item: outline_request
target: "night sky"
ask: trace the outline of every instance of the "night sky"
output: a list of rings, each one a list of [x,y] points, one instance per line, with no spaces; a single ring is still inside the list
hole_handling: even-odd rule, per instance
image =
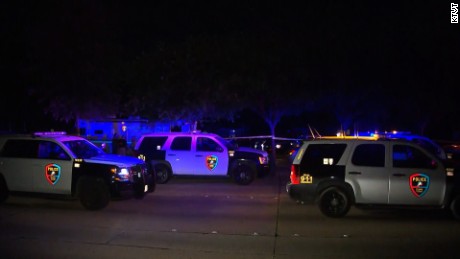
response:
[[[377,1],[359,2],[349,1],[168,1],[18,1],[1,1],[0,6],[1,59],[0,70],[2,89],[9,89],[10,95],[2,94],[1,104],[2,114],[2,130],[7,129],[16,116],[25,116],[25,110],[35,117],[43,116],[38,104],[23,101],[24,89],[30,89],[31,85],[52,82],[55,75],[60,73],[78,76],[78,71],[64,71],[63,64],[77,64],[86,62],[109,50],[120,55],[119,59],[128,62],[145,53],[159,44],[176,44],[196,36],[225,37],[229,35],[241,35],[259,39],[261,42],[275,38],[286,48],[299,45],[299,60],[317,80],[339,87],[349,84],[375,88],[375,91],[395,92],[395,96],[406,95],[412,91],[429,94],[438,99],[455,90],[458,84],[460,33],[460,25],[450,23],[451,13],[449,1]],[[295,66],[299,64],[286,62],[286,67]],[[266,55],[270,55],[271,50],[266,48]]]

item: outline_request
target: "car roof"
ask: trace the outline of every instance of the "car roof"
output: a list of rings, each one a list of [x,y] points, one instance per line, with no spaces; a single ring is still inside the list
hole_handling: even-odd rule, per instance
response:
[[[86,139],[80,136],[68,135],[64,132],[34,132],[36,133],[28,134],[4,134],[0,135],[0,138],[4,140],[9,139],[54,139],[60,141],[79,140]]]
[[[312,139],[305,140],[304,143],[320,142],[329,143],[337,143],[358,142],[380,142],[378,143],[387,142],[408,143],[414,143],[404,139],[383,138],[367,137],[363,137],[341,136],[337,137],[333,136],[328,136],[326,137],[320,137]]]
[[[162,136],[194,136],[192,135],[201,136],[205,136],[220,137],[219,135],[212,133],[194,132],[155,132],[153,133],[147,133],[142,135],[142,137]]]

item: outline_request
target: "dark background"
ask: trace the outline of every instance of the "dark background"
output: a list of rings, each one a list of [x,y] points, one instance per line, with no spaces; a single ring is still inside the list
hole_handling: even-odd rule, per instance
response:
[[[318,110],[283,116],[276,130],[282,135],[304,130],[310,123],[321,130],[333,132],[341,128],[337,109],[332,111],[333,104],[358,102],[357,109],[367,109],[367,115],[376,112],[372,122],[366,117],[368,125],[409,130],[441,139],[457,139],[459,130],[457,97],[460,27],[450,22],[450,1],[345,2],[341,1],[284,1],[280,2],[224,1],[84,1],[1,1],[0,6],[0,56],[0,78],[3,91],[1,102],[1,131],[27,131],[73,127],[73,115],[65,116],[54,116],[49,101],[53,95],[59,96],[85,93],[77,102],[98,102],[96,97],[104,93],[95,82],[111,85],[117,80],[116,68],[124,67],[164,46],[178,46],[197,38],[219,39],[223,50],[233,48],[245,38],[254,43],[264,58],[273,56],[277,59],[278,71],[301,71],[302,79],[308,79],[308,89],[302,84],[281,86],[286,88],[293,87],[285,99],[292,98],[292,106],[298,105],[298,96],[314,94]],[[251,134],[265,134],[269,131],[249,109],[244,109],[231,123],[220,120],[211,120],[230,127],[249,126]],[[270,66],[252,68],[255,74],[264,72],[270,75]],[[374,107],[359,104],[360,100],[370,100],[367,95],[372,95]],[[215,130],[220,127],[204,121],[203,125]],[[334,91],[347,98],[335,99]],[[241,67],[242,61],[237,61],[234,66]],[[264,60],[253,63],[262,65]],[[125,116],[134,115],[124,111]],[[355,99],[361,92],[363,97]]]

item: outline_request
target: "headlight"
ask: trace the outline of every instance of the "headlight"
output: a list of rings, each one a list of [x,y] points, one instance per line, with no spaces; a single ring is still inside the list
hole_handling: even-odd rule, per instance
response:
[[[130,172],[128,168],[113,168],[112,171],[114,173],[114,177],[116,181],[129,181]]]

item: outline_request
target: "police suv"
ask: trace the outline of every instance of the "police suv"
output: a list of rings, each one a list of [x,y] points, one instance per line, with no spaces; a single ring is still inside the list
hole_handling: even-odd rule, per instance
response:
[[[5,201],[10,194],[27,194],[51,196],[61,196],[79,199],[83,207],[89,210],[98,210],[107,206],[111,198],[129,196],[141,199],[146,193],[154,192],[155,186],[154,177],[150,174],[144,161],[133,157],[107,154],[101,149],[82,137],[68,135],[63,132],[43,132],[30,135],[0,135],[0,202]]]
[[[291,165],[290,181],[287,185],[287,192],[293,200],[305,202],[315,201],[323,214],[330,217],[342,217],[346,215],[352,205],[359,206],[418,208],[449,208],[455,217],[460,219],[460,185],[458,177],[454,175],[454,170],[436,155],[416,143],[401,139],[378,139],[370,137],[325,137],[306,141],[298,151]]]
[[[185,133],[181,132],[170,132],[166,133],[154,133],[142,135],[136,144],[135,151],[139,157],[145,159],[155,172],[158,183],[167,183],[173,175],[192,176],[227,176],[232,178],[237,184],[244,185],[250,184],[256,177],[266,175],[269,171],[269,162],[268,153],[265,151],[244,147],[237,147],[216,134],[196,132]]]

